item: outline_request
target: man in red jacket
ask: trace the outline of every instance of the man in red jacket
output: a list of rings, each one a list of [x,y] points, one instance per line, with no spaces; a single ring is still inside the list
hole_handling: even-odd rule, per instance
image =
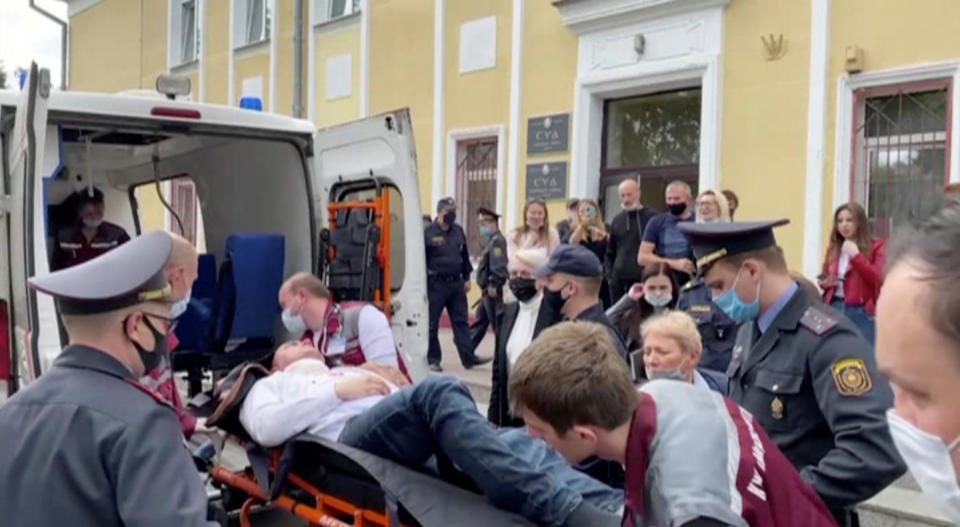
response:
[[[514,412],[524,418],[529,434],[543,439],[572,463],[594,456],[619,462],[626,466],[624,526],[658,526],[709,527],[713,526],[812,527],[836,525],[834,517],[747,411],[717,393],[673,380],[653,380],[637,390],[622,359],[618,355],[604,327],[591,323],[567,322],[544,331],[519,358],[510,379],[509,395]]]

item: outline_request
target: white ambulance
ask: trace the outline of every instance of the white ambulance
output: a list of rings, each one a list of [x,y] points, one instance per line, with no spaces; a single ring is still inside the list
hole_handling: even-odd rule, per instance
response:
[[[163,188],[163,181],[191,181],[198,198],[202,246],[220,262],[226,241],[234,233],[278,233],[284,237],[284,277],[298,271],[316,271],[321,264],[322,230],[330,225],[329,202],[363,202],[378,188],[389,195],[389,280],[391,323],[402,358],[414,380],[426,375],[427,326],[425,257],[415,151],[409,112],[403,109],[320,131],[309,121],[236,108],[176,100],[172,94],[184,91],[174,79],[166,79],[168,96],[143,94],[100,94],[50,91],[49,73],[34,66],[22,91],[0,91],[0,310],[6,310],[7,327],[0,328],[9,337],[13,391],[43,373],[64,346],[53,299],[28,289],[25,279],[48,271],[53,242],[50,210],[71,193],[93,186],[104,193],[107,221],[125,228],[130,235],[140,234],[143,221],[137,197]],[[277,316],[277,340],[287,338]]]

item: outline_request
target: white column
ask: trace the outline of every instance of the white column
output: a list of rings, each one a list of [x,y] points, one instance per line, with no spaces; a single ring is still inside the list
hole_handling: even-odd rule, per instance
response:
[[[229,5],[228,40],[228,47],[227,58],[228,62],[227,97],[227,106],[234,106],[238,103],[235,98],[235,74],[234,53],[235,39],[234,35],[235,27],[235,0],[230,0]]]
[[[361,42],[360,59],[360,118],[367,117],[369,113],[370,63],[370,46],[371,4],[369,0],[360,0],[361,17],[360,38]]]
[[[506,186],[507,192],[507,202],[505,212],[505,228],[509,230],[515,227],[517,223],[517,197],[519,193],[518,184],[521,178],[520,155],[520,140],[523,123],[521,114],[522,98],[522,82],[523,32],[525,4],[525,0],[513,0],[512,8],[511,58],[509,129],[508,170]],[[501,205],[499,198],[497,205]]]
[[[205,55],[207,46],[206,41],[206,10],[207,4],[206,0],[197,0],[197,25],[199,32],[200,38],[198,58],[198,102],[202,103],[206,101],[206,90],[205,81],[206,77],[205,64]]]
[[[435,0],[434,25],[433,103],[433,133],[432,178],[432,201],[429,208],[432,211],[437,201],[442,197],[445,175],[443,169],[444,147],[444,85],[445,31],[445,0]]]
[[[823,202],[824,178],[825,107],[827,84],[829,36],[830,0],[812,0],[811,36],[808,110],[807,129],[806,176],[803,248],[803,272],[810,279],[818,274],[822,257]]]
[[[314,20],[316,20],[316,0],[308,0],[309,4],[308,11],[308,21],[306,34],[308,39],[307,91],[307,99],[306,103],[307,111],[307,119],[316,124],[317,103],[316,102],[317,77],[316,66],[316,37],[314,31]]]
[[[270,0],[271,4],[271,10],[273,14],[271,18],[271,33],[269,63],[269,78],[268,82],[269,90],[269,97],[268,112],[276,112],[277,88],[278,47],[279,35],[279,19],[278,4],[277,0]]]

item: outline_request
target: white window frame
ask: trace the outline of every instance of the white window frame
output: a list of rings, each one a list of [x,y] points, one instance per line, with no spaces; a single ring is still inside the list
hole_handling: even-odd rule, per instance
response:
[[[948,61],[894,69],[874,71],[842,76],[838,78],[835,129],[835,141],[833,189],[833,210],[849,201],[852,195],[850,178],[852,163],[854,101],[856,90],[892,85],[908,84],[923,81],[950,78],[952,85],[950,92],[951,114],[947,117],[950,123],[949,164],[949,182],[960,182],[960,88],[960,61]]]
[[[258,44],[269,41],[271,37],[271,27],[273,14],[271,10],[272,0],[261,0],[262,19],[260,35],[254,39],[250,39],[250,32],[248,26],[250,22],[251,9],[255,0],[233,0],[235,3],[233,13],[234,18],[233,23],[233,48],[237,49]]]
[[[170,0],[169,5],[169,44],[168,67],[175,68],[199,61],[201,50],[200,19],[201,0]],[[184,59],[183,47],[184,41],[183,28],[183,6],[193,3],[194,52],[192,57]]]
[[[311,22],[314,26],[348,17],[360,13],[360,0],[343,0],[344,4],[342,13],[333,13],[334,4],[338,0],[311,0],[314,5],[313,13],[315,19]]]

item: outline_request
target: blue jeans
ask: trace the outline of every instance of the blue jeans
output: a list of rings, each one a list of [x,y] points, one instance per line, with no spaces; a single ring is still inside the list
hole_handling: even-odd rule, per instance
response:
[[[875,318],[867,314],[864,304],[850,305],[845,305],[843,299],[834,299],[831,304],[832,307],[847,316],[854,324],[873,348],[875,341]]]
[[[522,430],[498,432],[479,413],[465,385],[450,376],[431,376],[419,384],[395,393],[349,422],[339,438],[341,443],[414,467],[421,467],[436,456],[443,456],[465,474],[494,505],[522,515],[544,525],[563,525],[574,510],[587,498],[601,500],[590,504],[613,512],[622,504],[622,494],[572,469],[544,444],[525,437]]]

